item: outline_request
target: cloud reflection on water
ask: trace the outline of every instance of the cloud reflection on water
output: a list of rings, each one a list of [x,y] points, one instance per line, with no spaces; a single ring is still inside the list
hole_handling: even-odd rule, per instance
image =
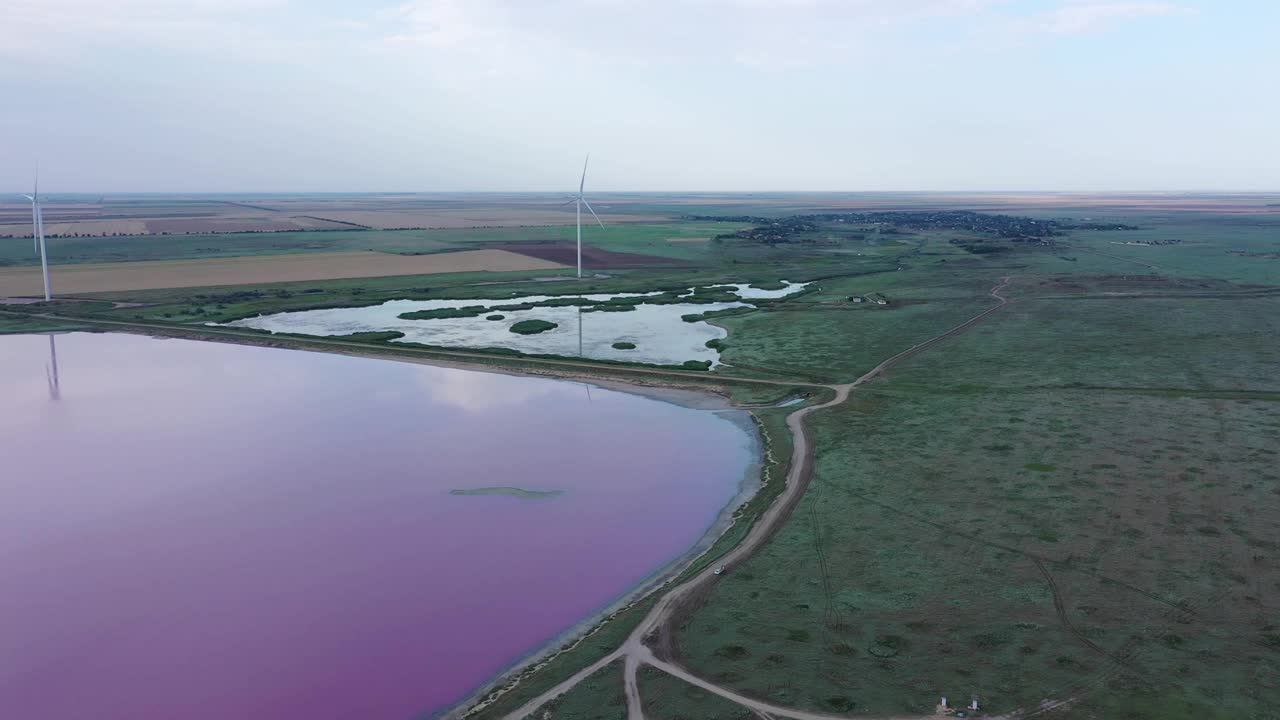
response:
[[[469,371],[446,372],[446,374],[434,372],[419,372],[414,375],[414,381],[436,403],[471,412],[485,412],[500,408],[525,405],[545,396],[570,394],[565,386],[549,384],[533,384],[496,373]]]

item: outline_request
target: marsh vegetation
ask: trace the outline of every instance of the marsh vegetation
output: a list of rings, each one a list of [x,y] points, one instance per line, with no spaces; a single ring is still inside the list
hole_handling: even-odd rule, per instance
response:
[[[523,335],[533,335],[549,331],[558,327],[557,323],[547,321],[538,319],[528,319],[519,321],[514,323],[508,328],[510,332]]]

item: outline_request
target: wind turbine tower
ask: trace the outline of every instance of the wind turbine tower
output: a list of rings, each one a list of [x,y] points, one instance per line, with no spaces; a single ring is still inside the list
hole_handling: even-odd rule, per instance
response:
[[[576,202],[577,226],[577,278],[582,279],[582,225],[581,210],[584,204],[603,230],[603,224],[590,205],[585,198],[584,193],[585,181],[585,177],[589,160],[589,153],[585,161]]]
[[[45,240],[43,229],[42,212],[40,205],[38,191],[38,175],[37,175],[32,195],[25,197],[31,201],[33,217],[33,239],[35,248],[40,255],[43,279],[44,299],[48,303],[51,299],[51,292]]]

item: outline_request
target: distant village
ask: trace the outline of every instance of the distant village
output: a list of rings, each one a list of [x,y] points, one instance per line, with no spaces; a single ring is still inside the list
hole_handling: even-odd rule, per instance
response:
[[[1023,242],[1035,242],[1062,235],[1071,230],[1118,231],[1139,229],[1133,226],[1116,223],[1078,222],[1059,220],[1047,220],[1008,215],[979,213],[970,211],[889,211],[882,212],[825,213],[787,216],[778,218],[744,215],[689,215],[686,220],[749,224],[753,227],[719,235],[715,239],[734,239],[773,244],[812,241],[805,236],[819,231],[823,225],[838,224],[873,226],[882,234],[893,234],[900,229],[961,231]]]

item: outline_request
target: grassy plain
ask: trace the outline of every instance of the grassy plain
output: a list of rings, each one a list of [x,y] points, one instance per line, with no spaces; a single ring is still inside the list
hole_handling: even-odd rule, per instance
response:
[[[20,314],[12,315],[3,313],[4,307],[0,305],[0,334],[15,334],[53,332],[62,332],[88,330],[89,326],[71,321],[55,320],[32,317]]]
[[[1009,305],[855,391],[849,403],[810,416],[816,466],[809,490],[780,532],[754,557],[725,575],[676,633],[679,662],[708,681],[778,704],[845,714],[929,713],[942,693],[962,700],[975,693],[993,713],[1036,707],[1044,700],[1075,700],[1050,718],[1269,718],[1280,701],[1280,373],[1280,209],[1265,210],[1266,197],[1206,198],[1035,196],[782,196],[654,196],[616,205],[655,221],[593,229],[588,241],[610,251],[667,257],[682,264],[618,269],[584,281],[545,279],[552,271],[426,275],[103,293],[95,297],[142,307],[60,306],[58,312],[173,328],[279,310],[369,304],[396,298],[485,298],[682,288],[711,282],[815,281],[816,292],[714,322],[729,329],[719,369],[707,378],[767,378],[797,385],[731,387],[735,401],[761,405],[820,390],[804,384],[849,382],[881,362],[994,305],[989,290],[1007,276]],[[773,245],[730,239],[671,243],[734,232],[740,222],[674,222],[677,214],[722,212],[776,216],[818,207],[977,207],[1045,218],[1106,219],[1140,226],[1124,233],[1078,230],[1047,243],[999,243],[1000,251],[978,255],[951,241],[976,239],[966,232],[824,225],[796,242]],[[384,242],[357,249],[399,253],[571,239],[572,227],[329,233],[317,249],[269,247],[287,234],[228,236],[230,252],[318,252],[348,242]],[[652,602],[648,599],[623,612],[475,717],[498,717],[617,647]],[[742,709],[648,669],[639,678],[647,715],[657,718],[743,717]],[[751,520],[777,493],[790,448],[783,407],[755,412],[771,444],[768,483],[702,565],[743,537]],[[619,669],[611,666],[549,707],[552,718],[625,716]],[[171,247],[146,256],[194,252],[185,235]],[[505,367],[538,369],[535,360],[493,358]],[[4,316],[0,328],[56,321]],[[363,338],[390,356],[412,351]],[[873,295],[887,305],[851,300]]]
[[[641,668],[638,678],[645,717],[655,720],[757,720],[757,716],[749,710],[651,667]]]
[[[1098,707],[1164,707],[1143,717],[1242,717],[1278,699],[1275,650],[1269,647],[1280,575],[1274,560],[1280,529],[1280,476],[1274,439],[1280,431],[1274,401],[1173,398],[1089,390],[1055,391],[1001,388],[990,391],[934,392],[889,381],[850,405],[815,416],[813,426],[818,454],[813,484],[793,518],[765,550],[725,579],[679,634],[679,649],[693,671],[754,696],[817,710],[926,714],[940,693],[961,698],[975,692],[994,710],[1005,711],[1084,693]],[[931,377],[940,371],[922,360],[918,372]],[[1177,701],[1178,715],[1158,703]]]
[[[577,687],[548,704],[541,716],[546,720],[627,720],[627,709],[623,688],[622,661],[615,661],[591,675]]]

